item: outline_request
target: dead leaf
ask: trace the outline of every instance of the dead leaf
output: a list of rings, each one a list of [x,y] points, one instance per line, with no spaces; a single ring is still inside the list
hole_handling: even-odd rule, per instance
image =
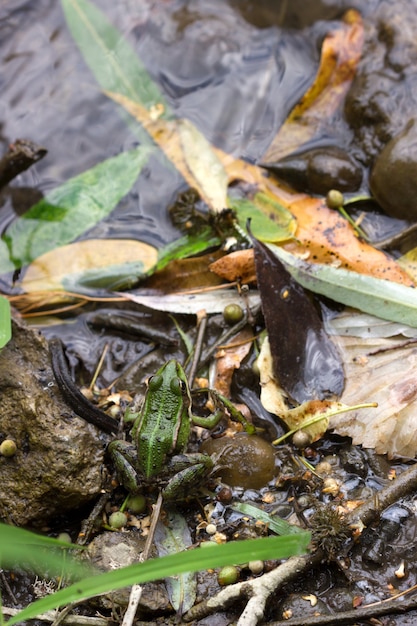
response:
[[[171,293],[188,291],[197,288],[202,289],[219,285],[223,282],[219,276],[214,276],[210,270],[211,265],[215,264],[217,259],[223,255],[223,251],[217,251],[201,256],[183,259],[177,259],[170,261],[166,267],[154,273],[148,278],[141,282],[141,289],[150,289],[159,291],[161,293]]]
[[[22,288],[27,292],[64,289],[75,290],[74,286],[83,275],[89,271],[105,270],[110,271],[112,267],[137,262],[143,274],[154,266],[157,260],[158,250],[146,243],[132,240],[112,239],[90,239],[59,247],[40,256],[28,266],[21,284]]]
[[[241,284],[250,284],[256,282],[256,274],[255,270],[253,249],[245,249],[228,254],[223,256],[209,265],[209,270],[215,273],[225,280],[232,282],[238,282]]]
[[[358,337],[354,335],[358,321],[363,315],[359,313],[352,313],[352,328],[350,336],[339,336],[335,337],[342,353],[346,376],[346,386],[340,401],[346,404],[374,401],[378,403],[378,409],[364,409],[333,417],[330,425],[339,434],[351,437],[354,444],[375,449],[377,453],[415,458],[417,450],[416,427],[417,395],[417,346],[416,329],[408,328],[409,338],[401,333],[391,337],[382,336]],[[373,335],[371,316],[367,315],[365,320]],[[374,318],[376,329],[380,324],[379,318]],[[327,327],[333,326],[330,320]]]
[[[240,367],[241,363],[251,350],[253,339],[253,332],[252,327],[248,326],[243,329],[234,337],[230,347],[220,348],[216,356],[216,372],[214,384],[214,389],[226,397],[230,398],[230,388],[234,371]]]
[[[261,297],[262,309],[269,340],[275,374],[279,382],[291,399],[299,403],[311,400],[320,400],[341,394],[344,386],[344,375],[340,357],[336,347],[326,334],[319,315],[313,303],[301,285],[295,281],[279,259],[264,244],[253,238],[256,271],[258,287]]]
[[[191,188],[195,188],[201,197],[214,212],[219,212],[227,207],[227,195],[228,179],[222,163],[212,146],[197,128],[189,120],[179,120],[151,119],[148,111],[139,104],[120,94],[109,92],[105,92],[107,96],[125,108],[131,115],[137,119],[163,151],[167,157],[182,175]]]
[[[364,37],[362,20],[360,14],[354,10],[349,10],[344,16],[339,28],[329,33],[323,41],[320,65],[314,83],[291,112],[262,159],[264,163],[275,162],[292,153],[315,136],[320,134],[340,105],[354,77],[361,55]]]

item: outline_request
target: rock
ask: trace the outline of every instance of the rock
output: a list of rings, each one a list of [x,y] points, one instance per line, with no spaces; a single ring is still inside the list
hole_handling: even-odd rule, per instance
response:
[[[91,562],[102,572],[112,571],[139,562],[146,541],[135,531],[128,532],[105,532],[95,537],[88,547],[88,556]],[[139,610],[147,612],[167,613],[172,611],[164,582],[152,582],[144,584],[139,604]],[[107,595],[101,596],[96,599],[99,604],[107,608],[112,608],[114,604],[126,607],[128,604],[131,587],[124,587]],[[155,557],[155,549],[153,549],[152,557]]]
[[[384,211],[392,217],[413,221],[417,221],[417,126],[414,120],[411,120],[404,131],[390,141],[388,143],[377,158],[370,177],[370,187],[373,194]]]
[[[15,525],[42,524],[55,515],[78,508],[96,496],[102,486],[104,452],[107,441],[107,437],[75,415],[62,399],[51,369],[47,340],[40,334],[14,319],[11,340],[0,352],[0,440],[13,439],[18,447],[13,457],[0,456],[0,518]]]
[[[297,190],[305,192],[311,192],[325,196],[330,189],[337,189],[341,191],[355,191],[359,188],[362,181],[362,169],[347,152],[333,146],[309,150],[299,154],[286,157],[275,163],[262,163],[261,165],[273,171],[277,177],[287,182]]]
[[[265,486],[275,476],[275,449],[270,443],[258,436],[245,433],[239,433],[232,437],[211,438],[204,441],[200,448],[200,452],[218,455],[219,474],[224,482],[233,487],[238,486],[247,489],[259,489]]]

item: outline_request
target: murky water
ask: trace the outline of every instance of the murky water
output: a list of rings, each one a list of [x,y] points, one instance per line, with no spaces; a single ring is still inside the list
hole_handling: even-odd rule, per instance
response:
[[[176,114],[194,122],[213,143],[231,153],[253,160],[260,157],[292,107],[313,80],[319,58],[320,43],[325,27],[319,22],[301,29],[283,28],[279,24],[298,25],[294,11],[283,1],[278,21],[271,3],[264,3],[256,13],[253,3],[186,1],[141,2],[101,0],[95,4],[133,45],[139,56],[162,89]],[[101,161],[137,144],[137,136],[121,117],[118,107],[103,94],[69,34],[60,3],[53,0],[8,1],[0,6],[0,78],[2,89],[0,116],[2,153],[15,138],[28,138],[47,148],[48,156],[12,182],[12,187],[25,188],[18,201],[7,196],[0,210],[0,230],[32,204],[34,198],[30,190],[45,194],[56,186]],[[182,184],[181,178],[154,158],[149,163],[128,195],[108,218],[82,237],[134,237],[158,246],[178,236],[166,217],[166,211]],[[340,6],[329,12],[328,6],[323,15],[331,18],[340,12]],[[319,18],[316,3],[310,2],[313,12],[309,21]]]

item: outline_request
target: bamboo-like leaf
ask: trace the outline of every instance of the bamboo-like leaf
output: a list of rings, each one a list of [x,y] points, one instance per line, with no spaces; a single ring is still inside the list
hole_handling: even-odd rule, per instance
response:
[[[17,565],[43,575],[47,572],[51,575],[62,575],[65,571],[66,575],[79,576],[91,575],[92,569],[80,563],[69,555],[64,553],[63,548],[70,549],[81,548],[72,544],[47,537],[19,528],[0,523],[0,567],[11,569]]]
[[[258,559],[282,559],[294,555],[305,553],[311,538],[310,533],[306,532],[295,535],[287,535],[279,537],[272,537],[243,541],[236,541],[221,545],[213,545],[206,549],[199,549],[150,560],[96,576],[89,577],[55,593],[34,602],[7,621],[8,626],[30,619],[48,610],[59,607],[74,601],[78,601],[121,588],[134,583],[140,584],[150,581],[185,572],[198,571],[207,568],[220,567],[234,563],[238,564]]]
[[[406,324],[413,327],[417,327],[417,290],[413,288],[386,280],[371,277],[328,265],[309,263],[272,244],[267,245],[283,263],[290,273],[303,287],[342,303],[387,320]]]
[[[7,344],[11,337],[11,326],[10,305],[7,299],[0,295],[0,348]]]
[[[281,242],[289,239],[294,236],[297,227],[297,223],[291,212],[274,198],[258,191],[252,199],[229,199],[229,204],[236,212],[239,223],[242,228],[246,227],[247,220],[251,219],[251,231],[255,237],[261,241],[268,242]]]
[[[232,509],[233,509],[245,515],[249,515],[254,518],[263,522],[268,525],[269,530],[278,534],[278,535],[289,534],[298,534],[303,532],[302,528],[294,524],[292,524],[276,515],[272,515],[261,509],[257,506],[247,502],[237,502],[232,505]]]
[[[11,259],[16,269],[31,262],[43,253],[70,242],[104,218],[112,211],[120,200],[128,193],[148,159],[151,148],[140,146],[133,150],[121,153],[98,164],[92,168],[71,179],[52,191],[20,218],[13,222],[3,236],[3,241],[7,244],[7,248],[0,247],[0,254],[8,252],[7,264]],[[0,267],[3,267],[3,260],[0,255]]]
[[[87,0],[61,0],[62,5],[69,28],[87,63],[101,87],[105,90],[116,92],[142,104],[148,111],[157,106],[161,116],[171,117],[171,113],[162,93],[138,58],[134,50],[125,38],[107,19],[103,13]]]
[[[195,188],[203,199],[212,210],[219,212],[227,206],[227,193],[228,177],[221,161],[217,153],[201,133],[190,121],[181,119],[175,120],[153,119],[142,105],[118,93],[107,91],[107,95],[119,104],[141,124],[164,153],[169,160],[181,174],[190,187]]]
[[[155,534],[155,543],[159,557],[164,556],[169,554],[173,554],[188,550],[192,544],[191,534],[187,523],[184,517],[177,511],[170,509],[167,513],[168,519],[163,523],[159,521]],[[179,575],[173,576],[166,578],[165,583],[168,593],[170,601],[175,610],[181,615],[187,611],[194,605],[197,591],[197,585],[194,573],[186,572]]]

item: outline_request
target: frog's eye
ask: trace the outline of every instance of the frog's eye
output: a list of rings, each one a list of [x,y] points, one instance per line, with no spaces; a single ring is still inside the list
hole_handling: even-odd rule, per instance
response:
[[[170,384],[170,388],[173,393],[178,396],[182,396],[186,391],[186,383],[181,379],[177,377],[171,380]]]
[[[152,375],[148,380],[148,389],[151,391],[157,391],[161,386],[163,381],[163,377],[160,375]]]

